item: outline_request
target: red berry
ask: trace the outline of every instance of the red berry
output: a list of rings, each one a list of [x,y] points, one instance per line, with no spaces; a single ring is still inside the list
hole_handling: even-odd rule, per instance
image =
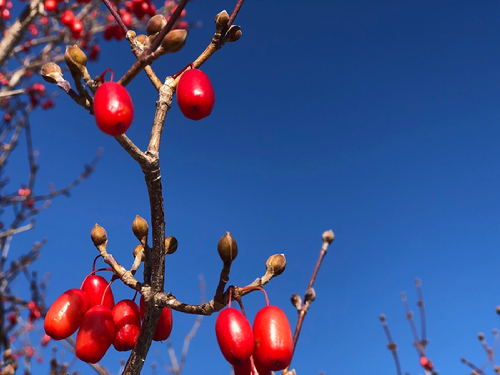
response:
[[[125,133],[132,123],[134,114],[134,109],[130,95],[124,87],[114,82],[106,82],[97,89],[94,100],[94,113],[96,122],[100,130],[109,135],[113,136],[117,136]]]
[[[106,25],[104,30],[103,35],[104,39],[108,41],[112,39],[114,35],[114,30],[113,25]]]
[[[228,362],[233,365],[240,365],[248,361],[254,350],[254,339],[251,325],[238,309],[231,308],[226,308],[220,312],[217,318],[215,326],[217,341],[223,355]]]
[[[140,310],[136,303],[131,300],[127,299],[118,302],[112,310],[115,326],[115,333],[113,345],[117,351],[127,351],[133,349],[138,337],[141,325]]]
[[[101,305],[101,300],[103,303],[102,304],[110,309],[112,309],[114,305],[114,297],[111,288],[107,288],[108,283],[104,277],[97,275],[89,275],[85,280],[81,288],[88,296],[89,298],[90,307],[97,305]],[[106,294],[103,301],[103,295],[106,289]]]
[[[215,95],[210,81],[207,75],[198,69],[191,69],[182,74],[177,86],[177,102],[181,111],[185,117],[194,120],[200,120],[211,114],[215,101]]]
[[[254,359],[259,365],[268,370],[277,371],[284,369],[290,364],[292,357],[294,348],[292,334],[288,320],[284,312],[276,306],[267,306],[258,311],[254,320],[253,330],[255,341]]]
[[[56,0],[45,0],[44,7],[45,5],[45,10],[49,12],[55,11],[57,8],[57,4]]]
[[[72,11],[68,10],[66,10],[61,17],[61,23],[66,26],[68,26],[68,27],[72,25],[74,19],[74,15]]]
[[[77,335],[75,347],[75,353],[80,360],[90,363],[96,363],[100,361],[113,342],[115,331],[115,326],[111,310],[105,306],[101,305],[96,305],[89,309],[82,320],[80,328]]]
[[[154,341],[164,341],[169,337],[172,330],[173,324],[173,320],[172,311],[169,307],[164,307],[161,313],[153,338]],[[143,296],[141,296],[140,303],[140,307],[141,319],[145,320],[144,319],[145,313],[145,301]]]
[[[113,30],[114,36],[117,40],[121,40],[125,35],[125,34],[121,27],[117,24],[113,26]]]
[[[5,8],[2,11],[2,18],[6,19],[10,19],[10,10]]]
[[[63,293],[52,305],[45,316],[44,325],[45,331],[47,335],[56,340],[60,340],[69,337],[77,330],[81,323],[84,316],[89,308],[89,299],[86,293],[79,289],[71,289]]]
[[[433,367],[433,365],[431,361],[425,356],[421,356],[420,359],[420,365],[425,369],[429,371],[432,371]]]
[[[130,13],[122,9],[123,10],[122,15],[122,20],[126,27],[130,28],[132,24],[132,17]]]
[[[83,33],[83,25],[81,21],[75,18],[72,22],[70,26],[71,33],[73,38],[77,39],[81,38],[81,37]]]

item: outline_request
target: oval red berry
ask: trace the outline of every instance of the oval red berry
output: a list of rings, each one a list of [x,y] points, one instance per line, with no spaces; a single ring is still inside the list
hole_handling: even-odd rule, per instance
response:
[[[116,136],[123,134],[127,131],[133,121],[134,111],[132,100],[127,90],[122,86],[114,82],[106,82],[97,89],[94,100],[94,113],[96,122],[100,130],[109,135]]]
[[[177,102],[181,111],[185,117],[194,120],[200,120],[210,115],[215,103],[215,94],[211,83],[207,75],[198,69],[192,69],[185,72],[179,80],[177,87]]]

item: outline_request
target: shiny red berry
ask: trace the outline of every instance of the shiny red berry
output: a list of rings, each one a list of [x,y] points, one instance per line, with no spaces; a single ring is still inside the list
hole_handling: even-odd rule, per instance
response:
[[[181,111],[185,117],[194,120],[200,120],[210,115],[215,103],[215,94],[211,83],[207,75],[198,69],[192,69],[183,73],[177,85],[177,102]]]
[[[100,130],[109,135],[113,136],[117,136],[125,133],[133,121],[134,111],[132,100],[126,89],[122,86],[114,82],[105,82],[97,89],[94,100],[94,113],[96,122]]]
[[[66,10],[61,17],[61,23],[66,26],[70,27],[74,19],[74,15],[72,11],[68,10]]]
[[[256,362],[265,369],[275,371],[283,370],[290,364],[292,357],[294,348],[292,334],[288,320],[284,312],[276,306],[269,305],[259,310],[254,319],[253,330],[255,341],[255,349],[253,355]]]
[[[118,302],[112,310],[115,326],[115,333],[113,345],[117,351],[127,351],[133,349],[137,340],[141,326],[141,320],[139,307],[137,305],[134,301],[128,299]]]
[[[96,363],[100,361],[113,342],[115,331],[115,326],[111,310],[105,306],[101,305],[97,305],[90,308],[85,315],[83,319],[77,335],[75,347],[75,353],[80,360],[90,363]]]
[[[108,282],[106,279],[101,276],[97,275],[89,275],[84,281],[81,288],[89,297],[90,307],[102,304],[110,309],[114,308],[114,297],[111,288],[107,288]],[[106,290],[106,293],[103,300],[102,298]]]
[[[228,362],[233,365],[241,365],[248,361],[254,350],[254,339],[251,325],[239,310],[232,308],[226,308],[219,313],[216,322],[215,326],[217,341],[223,355]]]
[[[45,333],[52,338],[56,340],[60,340],[71,336],[79,327],[86,313],[90,306],[89,299],[86,293],[79,289],[70,289],[64,293],[52,304],[45,317],[44,324]]]
[[[172,311],[169,307],[164,307],[161,313],[153,338],[154,341],[163,341],[167,339],[170,335],[172,330],[173,324],[173,318]],[[140,307],[141,319],[145,320],[144,319],[145,313],[145,301],[143,296],[141,296],[140,303]]]
[[[51,12],[56,10],[57,8],[57,4],[56,0],[45,0],[44,5],[46,11]]]

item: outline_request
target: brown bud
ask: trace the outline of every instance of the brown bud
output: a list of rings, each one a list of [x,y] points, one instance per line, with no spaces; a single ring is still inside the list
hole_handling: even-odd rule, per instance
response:
[[[176,238],[172,236],[169,236],[165,238],[165,254],[174,254],[178,247],[178,242]]]
[[[41,69],[41,74],[43,79],[48,82],[51,83],[58,83],[58,82],[63,80],[62,71],[58,64],[51,62],[44,64]]]
[[[71,69],[70,64],[74,65],[75,64],[79,65],[86,66],[87,60],[87,58],[85,54],[77,45],[72,45],[74,46],[68,46],[66,47],[66,51],[64,57],[67,64],[71,71]]]
[[[146,31],[148,35],[153,35],[161,31],[162,28],[166,26],[167,22],[166,18],[162,15],[158,14],[150,18],[148,22],[146,27]]]
[[[136,246],[133,251],[134,258],[137,258],[140,254],[141,256],[141,262],[144,261],[145,261],[146,256],[145,258],[144,246],[141,244],[140,244]]]
[[[271,256],[270,256],[266,262],[266,270],[273,276],[277,276],[283,273],[286,267],[286,259],[284,255],[285,254],[276,254]]]
[[[483,341],[485,338],[484,334],[481,332],[479,332],[478,335],[478,339],[481,341]]]
[[[94,244],[94,246],[98,247],[106,243],[107,241],[107,234],[104,228],[96,223],[92,229],[91,232],[91,238]]]
[[[3,360],[6,361],[10,360],[12,357],[12,350],[9,348],[10,349],[6,349],[3,354]]]
[[[132,224],[132,229],[134,234],[139,241],[147,240],[148,232],[148,225],[145,219],[141,217],[137,214]]]
[[[385,322],[386,320],[386,316],[384,314],[380,314],[379,319],[381,322]]]
[[[335,236],[334,237],[334,232],[331,230],[327,231],[325,231],[322,236],[323,242],[327,242],[329,246],[334,240]]]
[[[291,299],[290,297],[291,302],[296,308],[298,311],[301,307],[302,301],[300,296],[296,294],[292,294]]]
[[[10,364],[6,366],[5,366],[1,373],[3,374],[1,375],[13,375],[15,374],[15,370],[13,366]]]
[[[148,37],[144,34],[141,34],[136,37],[136,41],[144,46],[149,46],[149,41]]]
[[[230,232],[226,232],[221,238],[218,243],[217,249],[219,254],[221,258],[224,262],[232,262],[237,256],[238,252],[238,248],[235,239],[231,236]]]
[[[224,29],[228,23],[229,19],[229,16],[226,10],[223,10],[223,11],[216,15],[215,19],[216,31],[217,33],[221,33],[222,29]]]
[[[185,45],[188,33],[188,30],[184,29],[176,29],[170,31],[164,38],[161,44],[164,53],[171,53],[178,52]]]
[[[306,291],[305,296],[305,301],[308,301],[312,302],[314,301],[316,297],[315,290],[312,288],[310,288]]]
[[[235,42],[240,39],[240,38],[242,34],[241,28],[240,26],[232,25],[229,29],[226,35],[225,40],[227,42]]]

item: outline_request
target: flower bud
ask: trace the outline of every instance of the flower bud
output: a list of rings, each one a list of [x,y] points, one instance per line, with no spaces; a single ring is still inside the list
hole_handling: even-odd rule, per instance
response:
[[[165,238],[165,254],[174,254],[178,247],[178,242],[176,238],[172,236],[169,236]]]
[[[170,31],[164,38],[161,44],[164,53],[171,53],[178,52],[185,45],[188,33],[188,30],[184,29],[176,29]]]
[[[146,31],[148,35],[153,35],[159,32],[166,26],[167,22],[166,18],[162,15],[158,14],[150,18],[148,22],[146,27]]]
[[[6,366],[5,367],[2,371],[2,375],[13,375],[15,374],[15,370],[12,364],[10,364]]]
[[[147,240],[148,232],[148,225],[145,219],[141,217],[137,214],[132,224],[132,229],[134,234],[139,241]]]
[[[232,25],[229,29],[226,35],[225,40],[227,42],[236,42],[241,37],[242,33],[241,28],[240,26]]]
[[[141,256],[141,262],[144,261],[145,261],[146,256],[145,258],[144,246],[141,244],[140,244],[136,246],[133,251],[134,258],[137,258],[140,254]]]
[[[231,236],[230,232],[226,232],[221,238],[218,243],[217,247],[219,255],[224,262],[231,262],[237,257],[238,251],[237,244],[234,238]]]
[[[284,255],[285,254],[275,254],[268,258],[266,262],[266,270],[273,276],[277,276],[283,273],[286,267],[286,259]]]
[[[316,297],[315,290],[312,288],[310,288],[306,291],[305,296],[305,301],[313,302],[314,301]]]
[[[223,10],[223,11],[216,15],[215,19],[216,31],[217,33],[221,33],[221,32],[228,23],[229,19],[229,16],[226,10]]]
[[[104,228],[96,223],[92,229],[91,232],[91,238],[93,242],[95,247],[98,247],[105,244],[107,241],[107,234]]]
[[[335,236],[334,237],[334,232],[331,230],[327,231],[325,231],[322,236],[323,241],[327,243],[328,243],[329,246],[334,240]]]
[[[296,308],[298,311],[301,307],[302,301],[300,296],[296,294],[292,294],[290,298],[291,302]]]
[[[43,79],[48,82],[51,83],[58,83],[58,82],[63,80],[63,77],[61,68],[56,64],[52,62],[51,62],[44,64],[41,69],[41,74]]]
[[[81,79],[81,77],[88,77],[88,72],[86,68],[87,58],[84,52],[76,45],[72,46],[67,46],[64,58],[69,69],[72,75],[75,80]]]

